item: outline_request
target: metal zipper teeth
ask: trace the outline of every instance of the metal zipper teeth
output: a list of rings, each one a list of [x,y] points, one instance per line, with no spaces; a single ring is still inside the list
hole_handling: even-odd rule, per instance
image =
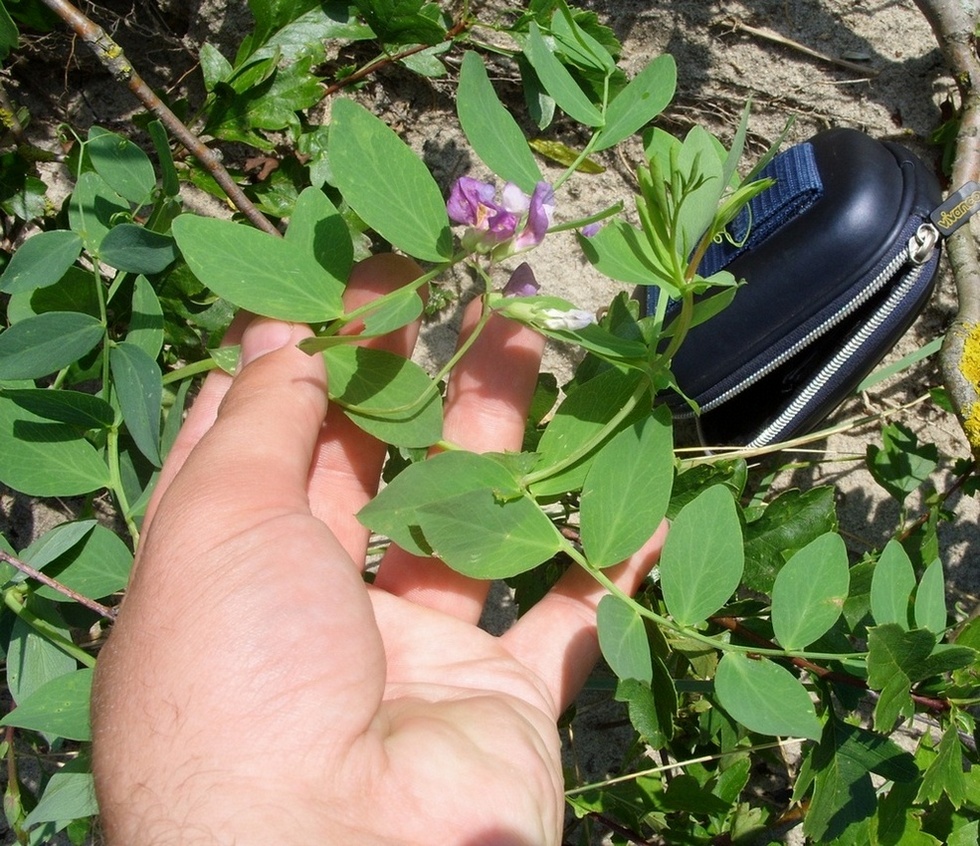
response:
[[[778,439],[783,430],[790,424],[839,370],[867,341],[896,309],[908,293],[917,283],[924,270],[924,265],[917,265],[894,291],[882,306],[874,315],[844,346],[779,416],[747,445],[748,448],[756,448],[765,446]]]
[[[864,289],[858,296],[825,322],[815,328],[784,352],[716,398],[700,405],[700,412],[705,413],[726,402],[775,370],[818,338],[848,317],[876,294],[902,266],[911,260],[912,250],[911,246],[907,247],[897,254],[875,278],[871,285]],[[694,412],[688,413],[680,415],[684,417],[694,416]]]

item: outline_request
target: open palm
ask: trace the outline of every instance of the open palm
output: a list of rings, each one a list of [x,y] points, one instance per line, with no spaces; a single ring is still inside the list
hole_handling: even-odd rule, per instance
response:
[[[594,610],[602,592],[585,572],[571,569],[548,595],[500,638],[476,627],[489,586],[452,572],[439,562],[390,548],[370,585],[362,575],[369,536],[353,515],[375,494],[385,449],[326,403],[322,360],[294,349],[308,329],[270,321],[240,322],[229,340],[243,342],[243,366],[236,377],[210,376],[171,453],[150,509],[132,583],[113,633],[100,657],[93,701],[94,771],[109,844],[491,844],[555,844],[560,841],[563,804],[557,718],[578,690],[597,656]],[[453,375],[447,402],[445,438],[475,451],[518,449],[543,344],[530,330],[494,318]],[[385,255],[359,265],[347,291],[349,308],[413,278],[419,271],[407,260]],[[623,589],[633,590],[655,560],[663,536],[659,531],[644,548],[612,573]],[[412,326],[380,341],[389,350],[407,355],[415,342]]]

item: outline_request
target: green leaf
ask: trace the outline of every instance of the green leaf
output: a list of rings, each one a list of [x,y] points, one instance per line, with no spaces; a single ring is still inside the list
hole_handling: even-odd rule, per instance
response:
[[[456,102],[460,124],[471,146],[483,162],[502,179],[515,183],[529,195],[543,176],[516,121],[499,100],[488,77],[483,61],[477,53],[468,50],[464,55],[460,71]]]
[[[653,677],[651,653],[643,619],[632,606],[615,596],[607,595],[600,600],[597,610],[597,627],[600,650],[606,662],[619,679],[632,679],[651,684]]]
[[[435,554],[454,570],[470,577],[481,579],[500,579],[518,575],[551,558],[561,548],[561,537],[551,521],[531,498],[524,496],[501,498],[492,490],[480,489],[429,504],[420,509],[422,534]]]
[[[450,42],[442,42],[418,52],[404,55],[399,59],[399,63],[418,75],[432,79],[444,77],[448,74],[447,68],[440,56],[446,53],[452,46]]]
[[[668,283],[672,277],[670,270],[663,266],[646,241],[646,234],[623,220],[614,220],[604,226],[591,238],[579,236],[578,241],[587,258],[600,273],[613,279],[635,285],[664,285],[668,296],[679,296],[679,291]]]
[[[29,495],[49,497],[78,495],[108,486],[110,482],[108,468],[98,452],[90,443],[80,438],[75,427],[49,421],[17,406],[15,402],[0,394],[0,481],[13,489]]]
[[[113,346],[110,351],[110,364],[114,386],[127,429],[140,451],[153,465],[159,467],[161,462],[159,450],[160,422],[160,411],[162,400],[162,375],[158,364],[139,347],[126,341]]]
[[[264,44],[271,35],[294,20],[317,4],[316,0],[248,0],[248,6],[255,20],[255,27],[252,36],[254,40],[249,46],[254,47]],[[240,56],[239,61],[246,57]]]
[[[740,583],[744,564],[741,531],[733,497],[725,485],[713,485],[684,507],[676,517],[667,536],[660,562],[661,585],[667,609],[676,622],[683,626],[695,625],[707,619],[727,602]]]
[[[60,648],[41,635],[20,618],[16,618],[11,628],[9,643],[6,648],[6,683],[10,694],[16,704],[26,701],[32,693],[53,679],[74,671],[77,667],[77,662]],[[60,632],[70,641],[70,631],[64,627]]]
[[[796,650],[808,646],[828,631],[840,617],[849,589],[849,576],[847,552],[843,539],[837,533],[827,533],[817,538],[795,554],[777,574],[773,588],[771,618],[775,637],[782,647],[788,650]]]
[[[51,286],[20,294],[11,294],[7,307],[7,318],[10,324],[18,323],[27,318],[48,312],[80,312],[96,318],[100,316],[99,296],[95,286],[92,272],[73,265],[60,281]]]
[[[933,650],[935,643],[934,635],[925,630],[906,631],[893,622],[871,628],[868,632],[868,683],[871,688],[881,692],[875,707],[874,722],[876,730],[887,732],[891,731],[899,717],[910,717],[915,711],[910,695],[911,684],[922,677],[922,669]]]
[[[38,802],[25,819],[23,825],[26,830],[45,822],[61,822],[93,816],[98,813],[98,805],[96,799],[90,761],[82,758],[69,761],[50,777]]]
[[[502,498],[520,496],[521,488],[510,471],[500,462],[487,455],[480,455],[465,451],[447,451],[408,466],[397,476],[367,505],[357,515],[359,521],[376,532],[385,535],[404,549],[417,555],[428,555],[432,551],[421,534],[422,508],[463,494],[482,489],[493,491]]]
[[[278,55],[281,61],[288,63],[297,61],[300,57],[311,56],[318,60],[323,52],[323,44],[329,40],[341,39],[348,42],[368,39],[374,36],[370,28],[358,22],[349,12],[347,2],[323,2],[278,29],[253,55],[257,58]]]
[[[584,482],[581,499],[581,539],[586,556],[592,566],[603,567],[618,563],[637,551],[649,538],[664,517],[669,502],[673,476],[673,437],[670,411],[662,405],[650,415],[619,432],[597,455]]]
[[[670,102],[674,95],[677,77],[676,64],[672,56],[663,55],[649,63],[609,104],[606,111],[605,124],[599,135],[595,150],[599,151],[612,147],[636,132],[660,113]]]
[[[878,625],[893,623],[906,630],[910,628],[909,616],[911,595],[915,585],[915,576],[911,560],[900,543],[894,539],[887,543],[876,564],[873,572],[870,599],[872,615]]]
[[[524,52],[546,91],[552,96],[559,107],[572,119],[587,126],[600,127],[604,124],[603,115],[588,98],[568,71],[555,56],[543,39],[537,23],[531,21],[528,37]]]
[[[673,682],[659,658],[653,656],[654,666],[663,668],[664,678],[658,674],[655,694],[651,683],[631,678],[618,680],[615,696],[616,700],[627,704],[630,721],[645,743],[655,749],[663,748],[673,735],[673,717],[676,710],[676,693]]]
[[[79,176],[68,204],[70,228],[80,236],[87,251],[97,257],[102,240],[112,227],[116,215],[128,215],[130,211],[129,203],[116,193],[99,174],[93,171],[85,171]]]
[[[113,227],[102,240],[99,257],[111,266],[124,271],[150,275],[162,272],[177,258],[177,249],[172,238],[152,231],[142,226],[130,223],[123,223]]]
[[[330,348],[324,354],[327,366],[330,401],[342,406],[349,417],[361,428],[389,444],[402,447],[424,447],[435,443],[442,435],[442,402],[438,390],[433,390],[432,380],[420,366],[401,356],[382,350],[350,345]],[[425,393],[428,398],[419,401]]]
[[[353,245],[348,227],[337,209],[325,194],[317,188],[309,187],[301,192],[294,207],[285,236],[287,243],[312,256],[331,277],[338,280],[347,280],[353,263]]]
[[[744,585],[761,593],[771,593],[776,575],[790,556],[821,535],[836,530],[837,526],[833,487],[823,486],[806,491],[792,490],[783,492],[768,505],[760,518],[745,525],[745,550],[746,564]]]
[[[2,392],[3,397],[12,401],[21,408],[40,418],[51,421],[67,424],[81,430],[102,429],[109,429],[115,421],[115,413],[111,405],[95,395],[63,389],[56,390],[46,389],[7,389]]]
[[[63,554],[71,550],[84,540],[92,531],[97,524],[96,520],[88,519],[60,524],[44,534],[21,552],[22,559],[37,569],[42,569]]]
[[[122,197],[136,204],[144,204],[148,202],[156,185],[156,179],[152,163],[146,155],[136,144],[121,136],[104,130],[98,127],[91,127],[85,149],[95,170],[110,187],[114,191]]]
[[[290,321],[321,322],[340,316],[343,312],[342,294],[346,280],[331,275],[311,256],[288,241],[233,222],[185,214],[172,221],[173,234],[189,266],[197,278],[216,294],[245,309],[261,315]]]
[[[446,31],[441,21],[438,6],[421,0],[357,0],[354,4],[381,42],[393,45],[413,43],[434,44],[444,39]]]
[[[726,653],[719,663],[715,679],[715,691],[721,705],[732,717],[751,731],[773,736],[798,736],[818,740],[821,735],[821,724],[817,718],[812,700],[800,681],[786,669],[767,659],[754,660],[740,653]]]
[[[140,275],[135,279],[132,301],[130,322],[125,338],[126,342],[141,348],[152,359],[156,359],[162,349],[164,338],[164,317],[162,307],[156,293],[146,277]]]
[[[920,581],[916,594],[914,606],[914,615],[917,628],[927,629],[937,635],[942,634],[947,627],[947,616],[945,596],[945,589],[942,562],[937,558],[926,569]]]
[[[421,159],[382,121],[351,100],[339,99],[333,102],[329,141],[329,153],[333,177],[345,199],[364,222],[397,247],[412,256],[425,261],[442,262],[452,255],[452,240],[445,203],[439,188]]]
[[[19,38],[19,31],[16,25],[10,16],[3,3],[0,3],[0,62],[6,61],[11,51],[17,49]]]
[[[108,596],[126,587],[133,562],[133,556],[126,545],[116,533],[100,525],[96,525],[81,541],[43,566],[43,572],[84,596],[97,599]],[[60,602],[69,602],[70,598],[50,587],[44,586],[37,590],[38,595]],[[28,559],[34,566],[38,566],[32,559]]]
[[[25,319],[0,332],[0,380],[32,379],[42,377],[68,366],[95,348],[103,337],[104,329],[100,321],[88,315],[75,312],[48,312],[37,316]]]
[[[91,731],[89,723],[89,705],[93,671],[89,669],[82,669],[56,678],[46,683],[0,721],[0,725],[18,727],[79,741],[91,740]]]
[[[719,202],[727,186],[722,180],[723,164],[717,154],[716,140],[703,127],[695,126],[690,130],[681,147],[678,164],[682,173],[689,174],[696,187],[686,193],[679,208],[677,225],[682,237],[675,246],[684,255],[690,255],[715,218]]]
[[[882,430],[883,446],[867,445],[867,467],[874,478],[891,496],[901,503],[929,477],[938,464],[938,450],[934,444],[919,444],[917,435],[901,423],[892,423]]]
[[[926,769],[915,803],[936,803],[945,798],[955,808],[960,808],[966,800],[966,783],[964,773],[964,751],[961,745],[958,728],[955,722],[947,727],[940,742],[936,756]]]
[[[28,239],[16,250],[0,277],[0,292],[11,294],[31,291],[58,283],[81,253],[82,239],[75,233],[68,230],[53,230],[39,233]]]
[[[541,472],[562,462],[570,455],[587,446],[602,434],[610,420],[619,412],[641,386],[644,377],[638,372],[610,369],[590,379],[570,393],[561,404],[545,430],[538,445],[539,460],[535,472]],[[535,496],[544,497],[579,489],[583,483],[597,451],[615,433],[611,433],[585,456],[571,465],[533,484],[530,489]],[[634,413],[628,415],[619,428],[625,428],[649,414],[649,402],[642,399],[636,403]]]

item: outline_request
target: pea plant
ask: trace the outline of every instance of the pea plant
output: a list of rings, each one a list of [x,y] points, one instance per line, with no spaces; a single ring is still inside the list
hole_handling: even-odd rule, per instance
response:
[[[604,666],[593,685],[620,704],[635,733],[617,776],[568,783],[569,842],[588,842],[595,829],[611,830],[613,843],[769,843],[797,824],[814,843],[963,844],[977,842],[980,785],[975,764],[980,632],[975,613],[947,610],[936,526],[949,515],[928,480],[940,462],[958,471],[960,488],[975,490],[971,460],[944,457],[898,422],[886,425],[866,457],[874,478],[902,507],[902,522],[884,547],[851,561],[838,527],[832,487],[787,491],[771,498],[753,487],[744,453],[688,457],[678,450],[664,395],[675,387],[670,362],[690,329],[737,297],[738,280],[723,270],[704,279],[699,261],[744,206],[771,184],[741,167],[749,110],[727,146],[699,126],[678,139],[653,124],[675,94],[676,68],[670,56],[657,57],[630,79],[618,65],[620,46],[596,17],[557,0],[534,0],[503,21],[486,22],[424,2],[291,3],[249,0],[255,23],[232,60],[203,44],[198,134],[270,152],[273,133],[286,134],[293,151],[276,170],[247,188],[235,220],[201,216],[183,208],[182,181],[220,194],[225,177],[174,132],[169,110],[144,120],[146,146],[106,128],[64,129],[72,191],[59,210],[21,149],[0,155],[4,224],[17,241],[0,275],[0,483],[25,497],[70,499],[75,516],[18,550],[0,538],[1,637],[12,709],[0,719],[8,778],[3,808],[19,843],[41,844],[62,832],[74,843],[87,842],[97,814],[89,766],[89,690],[99,647],[127,581],[147,502],[198,377],[212,368],[235,369],[237,351],[217,343],[236,309],[311,324],[316,334],[301,346],[327,363],[331,402],[389,447],[386,487],[358,516],[378,536],[479,579],[507,579],[525,611],[566,567],[582,567],[610,591],[597,610]],[[521,452],[475,455],[442,438],[442,385],[465,348],[432,374],[411,361],[354,342],[398,329],[423,315],[422,288],[465,266],[484,309],[471,339],[498,314],[582,351],[575,372],[559,390],[554,374],[541,374]],[[459,124],[476,156],[496,178],[439,185],[418,155],[345,89],[391,62],[434,77],[452,73]],[[645,145],[634,209],[612,206],[579,220],[562,216],[562,189],[594,155],[638,134]],[[624,286],[600,317],[548,292],[533,272],[534,247],[570,231],[595,269]],[[548,139],[533,144],[567,167],[548,182],[532,146],[491,82],[487,62],[504,60],[520,69],[533,121],[544,131],[559,111],[586,130],[581,149]],[[341,299],[354,260],[376,249],[393,249],[417,259],[425,271],[411,284],[349,312]],[[605,570],[637,550],[664,517],[673,521],[659,566],[635,599],[617,590]],[[0,1],[0,34],[5,55],[16,49],[19,28],[52,25],[37,3]],[[329,40],[376,45],[377,58],[317,76]],[[760,765],[778,773],[788,789],[784,800],[769,800],[751,787]],[[657,307],[645,315],[628,293],[636,285],[659,288]],[[333,98],[325,126],[308,120],[326,85]],[[492,49],[475,35],[482,25],[510,43]],[[921,514],[904,506],[919,489],[927,490]]]

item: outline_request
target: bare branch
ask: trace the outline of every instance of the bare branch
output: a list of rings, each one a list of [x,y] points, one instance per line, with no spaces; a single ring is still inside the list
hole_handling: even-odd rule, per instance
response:
[[[47,575],[28,564],[0,549],[0,559],[31,578],[53,589],[81,605],[110,620],[116,620],[116,610],[89,598]]]
[[[157,116],[166,127],[190,152],[214,178],[231,201],[254,226],[270,234],[280,235],[277,229],[253,204],[223,166],[216,152],[207,146],[179,120],[138,74],[121,49],[104,30],[66,0],[41,0],[44,4],[58,15],[92,50],[116,81],[127,86],[147,109]]]

